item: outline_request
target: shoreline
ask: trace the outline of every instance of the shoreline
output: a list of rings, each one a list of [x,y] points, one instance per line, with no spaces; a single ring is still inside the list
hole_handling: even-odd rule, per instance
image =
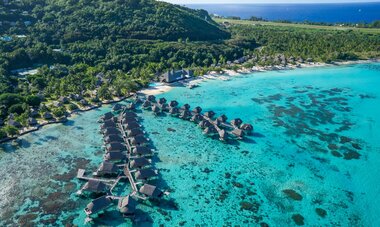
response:
[[[165,93],[170,91],[174,88],[173,84],[180,84],[184,85],[189,84],[197,84],[204,81],[212,79],[228,80],[228,77],[232,77],[249,74],[263,72],[286,70],[290,70],[306,68],[328,67],[349,65],[354,64],[379,63],[380,59],[378,57],[377,59],[344,61],[343,62],[323,63],[303,63],[298,66],[294,65],[284,67],[279,65],[271,66],[254,66],[253,68],[249,69],[242,67],[236,71],[228,69],[221,69],[222,72],[211,71],[207,74],[202,76],[191,78],[185,79],[181,81],[175,82],[172,84],[161,83],[157,83],[157,85],[141,89],[135,93],[141,93],[145,95],[156,95]],[[67,121],[67,119],[57,120],[44,122],[35,127],[30,128],[26,128],[27,130],[23,131],[18,135],[14,137],[8,137],[0,140],[0,144],[1,144],[15,140],[22,136],[39,130],[45,126],[55,124],[63,123]],[[81,113],[96,109],[101,107],[105,105],[117,103],[125,100],[134,94],[129,94],[129,95],[119,99],[103,101],[98,105],[89,106],[88,108],[75,110],[69,113],[69,118],[76,117],[77,113]]]

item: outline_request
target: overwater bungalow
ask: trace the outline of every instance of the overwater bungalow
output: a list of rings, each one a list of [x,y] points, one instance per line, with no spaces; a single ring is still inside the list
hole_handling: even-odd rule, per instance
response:
[[[101,118],[101,120],[105,121],[110,119],[114,117],[114,115],[110,112],[108,112],[104,114]]]
[[[209,135],[217,132],[217,131],[213,125],[210,126],[205,128],[203,131],[204,134]]]
[[[137,119],[133,117],[125,117],[127,118],[122,118],[121,123],[124,124],[128,124],[133,122],[137,123]]]
[[[119,129],[117,128],[107,128],[104,130],[103,131],[104,136],[115,135],[113,134],[120,135],[121,135],[121,133]]]
[[[139,128],[142,126],[136,122],[131,122],[123,125],[124,127],[124,129],[129,130],[137,128]]]
[[[153,150],[147,147],[143,146],[136,146],[136,147],[132,149],[132,153],[135,155],[144,156],[151,156],[153,154]]]
[[[239,118],[235,118],[237,119],[233,119],[230,123],[232,123],[230,124],[236,127],[238,127],[242,124],[242,120]]]
[[[241,128],[244,132],[248,134],[252,134],[252,133],[254,129],[252,125],[250,124],[244,123],[246,124],[242,124],[240,127],[240,130]]]
[[[212,119],[210,118],[213,118],[215,116],[215,112],[211,111],[208,111],[203,114],[205,117]]]
[[[124,140],[121,136],[120,134],[111,134],[113,135],[108,135],[104,137],[104,142],[108,144],[108,143],[112,143],[116,142],[123,143],[124,141]]]
[[[132,169],[139,169],[146,166],[151,164],[151,162],[147,159],[144,157],[141,157],[134,159],[131,161],[130,160],[129,167]]]
[[[147,139],[142,135],[139,135],[135,136],[131,138],[130,139],[131,144],[134,146],[139,146],[144,145],[148,143],[148,139]]]
[[[156,105],[152,105],[152,109],[153,113],[157,114],[161,112],[161,109]]]
[[[240,139],[242,139],[244,135],[244,131],[240,129],[236,128],[235,129],[231,131],[231,133]]]
[[[176,101],[174,100],[172,101],[170,101],[169,106],[170,107],[176,107],[180,104]]]
[[[123,152],[127,150],[127,148],[124,144],[117,142],[114,142],[107,144],[106,149],[107,154],[109,152]]]
[[[179,113],[179,109],[176,107],[170,107],[169,112],[171,115],[178,115]]]
[[[106,196],[102,196],[94,200],[87,205],[85,209],[84,209],[87,216],[89,216],[100,212],[101,211],[105,210],[112,205],[112,199]]]
[[[162,104],[161,105],[166,103],[168,101],[164,98],[160,98],[159,97],[158,104]]]
[[[202,112],[202,108],[198,106],[194,108],[192,112],[196,114],[200,114]]]
[[[126,131],[126,136],[129,137],[133,137],[139,135],[143,135],[144,133],[141,129],[137,128],[129,130]]]
[[[127,111],[122,114],[122,118],[133,118],[137,117],[137,114],[134,112]]]
[[[112,128],[113,128],[117,127],[116,123],[111,119],[107,119],[109,120],[104,121],[102,125],[101,123],[101,129]]]
[[[224,129],[223,130],[219,130],[218,132],[219,136],[219,139],[223,141],[227,139],[227,135],[228,135]]]
[[[203,120],[204,119],[202,115],[198,114],[194,114],[191,118],[190,121],[195,122],[199,122]]]
[[[156,186],[148,184],[144,184],[139,190],[140,193],[145,195],[151,198],[157,199],[155,198],[161,198],[164,194],[161,190],[156,187]]]
[[[126,159],[126,155],[120,152],[111,152],[109,153],[108,153],[104,155],[104,159],[105,161],[114,162],[118,162],[122,161]]]
[[[224,114],[220,116],[216,119],[219,121],[225,123],[227,120],[228,119],[226,115],[224,115]]]
[[[211,126],[211,123],[207,120],[201,120],[198,125],[203,129],[207,127]]]
[[[101,181],[93,179],[91,179],[82,187],[81,191],[83,191],[93,193],[105,193],[108,188],[108,186],[104,183]]]
[[[99,167],[96,172],[93,173],[94,177],[95,176],[117,175],[119,171],[119,168],[113,163],[106,161],[104,161]]]
[[[192,117],[190,116],[192,116],[190,111],[188,110],[182,110],[179,116],[181,119],[185,119],[186,120],[190,118]]]
[[[155,102],[156,101],[156,97],[153,95],[148,95],[147,98],[147,100],[151,102]]]
[[[158,175],[158,171],[151,168],[146,168],[148,169],[142,169],[135,172],[135,178],[138,180],[147,180]]]
[[[118,207],[119,211],[123,214],[124,217],[128,217],[133,216],[136,210],[136,207],[138,203],[132,196],[128,195],[128,196],[121,198],[118,203]]]
[[[142,105],[143,108],[145,109],[149,109],[151,106],[151,102],[147,100],[146,99]]]
[[[117,112],[122,110],[123,109],[123,105],[122,105],[118,103],[116,104],[112,107],[112,111],[113,111]]]
[[[190,109],[190,105],[188,104],[184,104],[181,108],[181,110],[189,110]]]

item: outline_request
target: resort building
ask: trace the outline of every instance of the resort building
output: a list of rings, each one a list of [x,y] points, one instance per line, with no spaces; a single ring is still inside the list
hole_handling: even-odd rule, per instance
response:
[[[102,163],[98,169],[94,174],[94,175],[99,176],[110,175],[114,175],[118,174],[119,170],[119,168],[113,163],[105,161],[105,162]]]
[[[155,186],[149,184],[145,184],[140,188],[139,192],[151,198],[159,198],[163,196],[165,194]]]
[[[191,70],[172,70],[165,73],[160,76],[160,82],[171,83],[188,78],[194,76],[194,72]]]
[[[90,215],[98,213],[106,209],[111,205],[112,205],[112,199],[106,196],[103,196],[96,199],[89,203],[85,209],[85,213],[88,215]]]

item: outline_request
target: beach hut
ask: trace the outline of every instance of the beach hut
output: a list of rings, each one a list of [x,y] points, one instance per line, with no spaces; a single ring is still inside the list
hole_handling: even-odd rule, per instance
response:
[[[194,108],[192,112],[196,114],[200,114],[202,112],[202,108],[198,106]]]
[[[18,128],[21,128],[22,126],[19,122],[12,119],[11,119],[9,120],[8,121],[8,125],[11,126]]]
[[[188,104],[184,104],[181,108],[181,110],[189,110],[190,109],[190,105]]]
[[[140,146],[145,144],[149,142],[148,141],[143,135],[138,135],[136,136],[135,136],[131,138],[130,139],[131,144],[134,146]]]
[[[38,124],[37,120],[35,118],[29,117],[28,119],[28,123],[30,126],[34,126]]]
[[[82,187],[82,191],[84,191],[92,193],[102,193],[106,191],[108,187],[107,186],[106,184],[105,184],[101,181],[93,179],[91,179]]]
[[[99,167],[95,173],[93,174],[96,176],[114,175],[117,175],[119,171],[119,168],[113,163],[106,161],[104,161]]]
[[[204,116],[211,119],[212,118],[215,116],[215,112],[211,111],[208,111],[204,113]]]
[[[113,142],[109,144],[107,144],[106,149],[107,152],[123,152],[127,150],[126,146],[124,144],[117,142]]]
[[[195,114],[191,117],[190,121],[195,122],[199,122],[203,120],[203,116],[199,114]]]
[[[87,205],[85,209],[85,212],[87,216],[94,214],[95,214],[106,209],[110,206],[112,205],[112,199],[106,196],[102,196],[94,200]]]
[[[147,100],[151,102],[155,102],[156,101],[156,97],[153,95],[148,95],[147,98]]]
[[[161,190],[156,187],[156,186],[148,184],[144,184],[139,190],[140,193],[145,195],[151,198],[159,198],[163,196],[164,194]]]
[[[143,108],[146,109],[150,108],[151,106],[151,102],[147,100],[146,99],[142,105]]]
[[[233,119],[230,123],[232,123],[230,124],[236,127],[238,127],[242,124],[242,120],[239,118],[235,118],[237,119]]]
[[[107,143],[112,143],[116,142],[123,143],[124,141],[124,139],[119,135],[121,134],[117,135],[119,134],[110,134],[112,135],[108,135],[104,137],[104,142]]]
[[[105,161],[114,162],[119,162],[126,159],[126,158],[125,154],[124,154],[120,152],[112,152],[108,153],[104,155],[104,159]]]
[[[140,168],[144,167],[151,164],[151,162],[147,159],[144,157],[140,157],[135,159],[134,159],[129,163],[129,167],[133,169]]]
[[[138,128],[142,127],[136,122],[129,122],[131,123],[124,124],[124,129],[129,130],[137,128]]]
[[[135,214],[136,207],[138,203],[132,196],[128,195],[128,196],[121,198],[118,203],[118,207],[119,211],[124,215],[122,216],[129,217]]]
[[[49,112],[45,112],[43,115],[43,118],[47,120],[49,120],[53,119],[53,115]]]
[[[244,131],[240,129],[236,128],[235,129],[231,131],[231,133],[240,139],[242,139],[244,135]]]
[[[126,131],[126,136],[129,137],[133,137],[139,135],[143,135],[144,133],[141,129],[137,128],[129,130]]]
[[[107,136],[117,134],[115,135],[120,135],[121,133],[118,128],[106,128],[103,132],[104,136]]]
[[[137,147],[133,148],[132,152],[134,155],[145,156],[149,156],[153,154],[152,148],[151,150],[150,148],[143,146],[135,146]]]
[[[113,118],[115,116],[110,112],[108,112],[104,114],[101,118],[104,122],[105,121]]]
[[[158,101],[159,105],[160,103],[161,105],[166,103],[168,101],[164,98],[160,98]]]
[[[170,107],[169,112],[171,115],[178,115],[179,113],[179,109],[176,107]]]
[[[173,100],[174,101],[170,101],[169,106],[170,107],[177,107],[179,103],[177,101]]]
[[[158,174],[157,170],[155,170],[151,168],[146,168],[148,169],[142,169],[135,172],[135,178],[138,180],[147,180],[158,175]]]
[[[246,124],[242,124],[240,127],[240,129],[247,133],[247,134],[251,134],[252,133],[254,129],[252,125],[250,124],[244,123]]]
[[[228,119],[226,115],[225,116],[224,114],[220,116],[216,119],[220,122],[221,122],[225,123],[227,120]]]

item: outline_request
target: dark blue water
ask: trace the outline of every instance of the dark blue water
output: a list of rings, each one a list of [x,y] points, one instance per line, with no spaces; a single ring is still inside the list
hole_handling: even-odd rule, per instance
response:
[[[380,20],[380,2],[375,3],[355,3],[333,4],[201,4],[195,4],[187,5],[188,7],[196,9],[204,9],[211,13],[223,16],[238,16],[244,19],[248,19],[252,16],[261,17],[268,20],[287,20],[295,22],[309,21],[316,22],[324,22],[328,23],[347,22],[353,23],[362,22],[371,22],[375,20]]]

